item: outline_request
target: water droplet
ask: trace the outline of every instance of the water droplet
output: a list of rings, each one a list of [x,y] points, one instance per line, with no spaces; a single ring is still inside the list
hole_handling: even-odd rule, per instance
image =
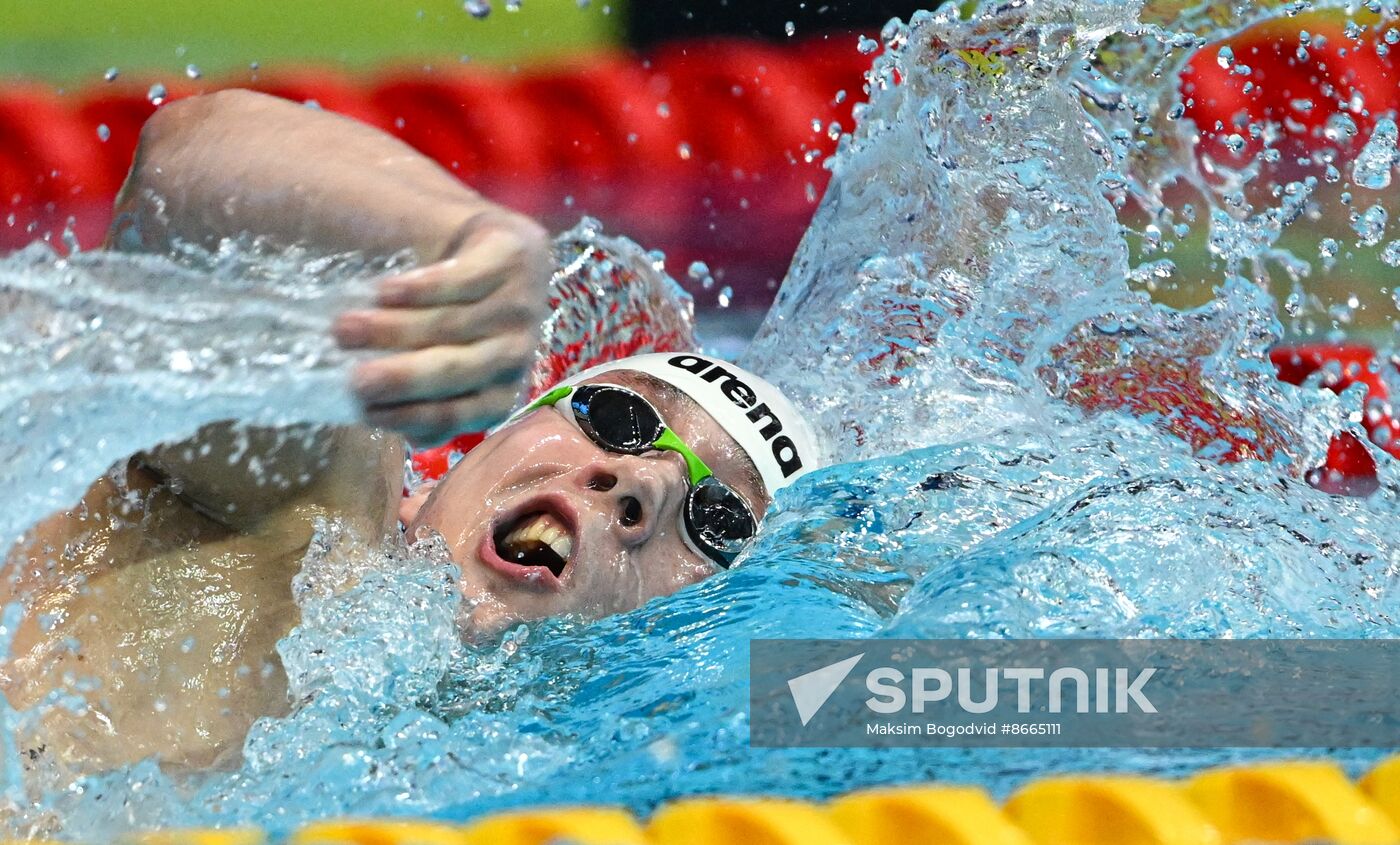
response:
[[[202,76],[202,72],[199,67],[193,64],[187,64],[185,71],[187,77],[191,79],[200,79]]]
[[[182,373],[189,373],[194,371],[194,362],[188,351],[183,349],[177,349],[170,354],[169,367],[172,371]]]
[[[1234,62],[1234,57],[1233,50],[1228,46],[1222,46],[1219,50],[1217,56],[1217,63],[1222,68],[1229,68]]]
[[[1325,124],[1324,135],[1329,141],[1340,144],[1349,143],[1357,134],[1358,130],[1355,121],[1348,115],[1342,112],[1338,112],[1329,116]]]
[[[717,300],[719,307],[726,308],[730,305],[733,295],[733,288],[727,285],[722,287],[718,294]]]
[[[1400,240],[1395,240],[1388,243],[1381,253],[1381,260],[1389,266],[1394,267],[1400,267]],[[1397,292],[1400,292],[1400,286],[1397,286]]]
[[[104,74],[104,80],[108,82],[115,81],[118,77],[120,72],[117,67],[109,67]]]
[[[1339,242],[1332,238],[1323,238],[1318,245],[1319,256],[1326,259],[1335,257],[1340,247]]]
[[[669,104],[665,102],[662,102],[658,104],[656,111],[658,115],[663,118],[668,118],[671,114]]]
[[[518,12],[521,7],[521,0],[505,0],[505,8],[507,12]]]
[[[489,16],[492,10],[489,0],[464,0],[463,9],[474,18],[479,19],[483,19]]]
[[[682,141],[677,148],[678,155],[683,160],[688,160],[691,158],[692,150],[690,144]]]
[[[162,83],[155,83],[148,89],[147,96],[148,101],[157,106],[164,102],[167,96],[167,89]]]
[[[105,142],[109,140],[111,135],[110,128],[105,124],[99,124],[96,130],[97,135],[100,141]]]
[[[1357,216],[1353,223],[1353,229],[1357,234],[1360,243],[1365,246],[1373,246],[1379,243],[1384,234],[1388,218],[1385,208],[1379,204],[1375,204]]]
[[[687,270],[687,275],[691,280],[699,281],[710,276],[710,270],[704,261],[696,260],[690,264]]]
[[[861,36],[858,42],[857,47],[858,52],[864,55],[870,55],[880,48],[879,42],[866,36]]]
[[[1354,161],[1352,180],[1357,187],[1373,190],[1382,190],[1391,184],[1393,168],[1400,159],[1400,132],[1394,119],[1384,118],[1377,122],[1367,143]]]
[[[790,20],[785,23],[784,28],[785,34],[789,37],[794,36],[796,30],[795,23]]]
[[[834,104],[841,104],[847,99],[847,92],[844,88],[836,92],[834,99]]]

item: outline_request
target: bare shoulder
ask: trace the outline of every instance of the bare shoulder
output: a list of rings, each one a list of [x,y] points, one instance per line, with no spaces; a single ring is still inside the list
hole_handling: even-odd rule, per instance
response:
[[[153,756],[175,765],[206,765],[235,750],[254,719],[286,709],[286,686],[274,646],[300,618],[290,588],[321,517],[338,517],[371,547],[395,529],[404,449],[397,437],[358,426],[284,431],[215,426],[186,441],[138,455],[94,483],[80,504],[43,522],[10,554],[11,566],[24,575],[26,615],[16,636],[11,659],[0,663],[0,688],[22,709],[64,688],[88,702],[80,711],[54,710],[25,742],[72,767],[99,767]],[[290,481],[283,489],[270,484],[272,466]]]

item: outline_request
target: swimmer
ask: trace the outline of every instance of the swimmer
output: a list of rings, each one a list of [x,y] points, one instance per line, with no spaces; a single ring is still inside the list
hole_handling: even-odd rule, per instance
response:
[[[252,720],[288,711],[287,686],[274,646],[299,620],[290,587],[319,519],[335,519],[366,553],[426,529],[440,533],[461,571],[464,636],[484,637],[519,622],[567,613],[591,619],[628,610],[726,569],[750,538],[775,491],[818,465],[821,448],[800,414],[773,386],[735,366],[696,354],[659,354],[622,359],[570,378],[512,414],[511,405],[544,314],[549,264],[544,233],[534,222],[494,205],[397,140],[344,118],[257,94],[228,92],[172,103],[149,121],[118,204],[110,246],[161,252],[180,239],[212,246],[224,237],[251,233],[268,243],[383,256],[410,249],[422,264],[379,283],[377,307],[340,315],[334,328],[341,345],[378,351],[352,374],[368,426],[249,429],[225,423],[205,427],[189,440],[136,453],[93,483],[79,504],[40,523],[8,554],[7,583],[26,611],[0,681],[11,704],[23,710],[59,693],[75,697],[80,706],[49,709],[42,726],[20,738],[25,763],[75,774],[154,757],[170,768],[233,764]],[[437,483],[402,496],[405,439],[427,443],[501,423]]]

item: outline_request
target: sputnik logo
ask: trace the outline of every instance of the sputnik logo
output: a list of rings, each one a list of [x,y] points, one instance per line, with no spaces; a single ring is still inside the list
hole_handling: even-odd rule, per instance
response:
[[[802,726],[806,726],[865,655],[862,653],[791,679],[787,683],[798,712]]]

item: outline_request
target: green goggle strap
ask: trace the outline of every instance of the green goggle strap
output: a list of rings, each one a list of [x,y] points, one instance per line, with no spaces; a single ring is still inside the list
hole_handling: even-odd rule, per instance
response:
[[[663,451],[672,451],[681,455],[687,465],[690,484],[695,486],[705,479],[713,476],[713,472],[693,450],[684,443],[672,429],[663,425],[662,435],[651,444],[652,448]],[[560,386],[548,392],[529,405],[522,414],[546,406],[553,406],[573,392],[573,386]]]

